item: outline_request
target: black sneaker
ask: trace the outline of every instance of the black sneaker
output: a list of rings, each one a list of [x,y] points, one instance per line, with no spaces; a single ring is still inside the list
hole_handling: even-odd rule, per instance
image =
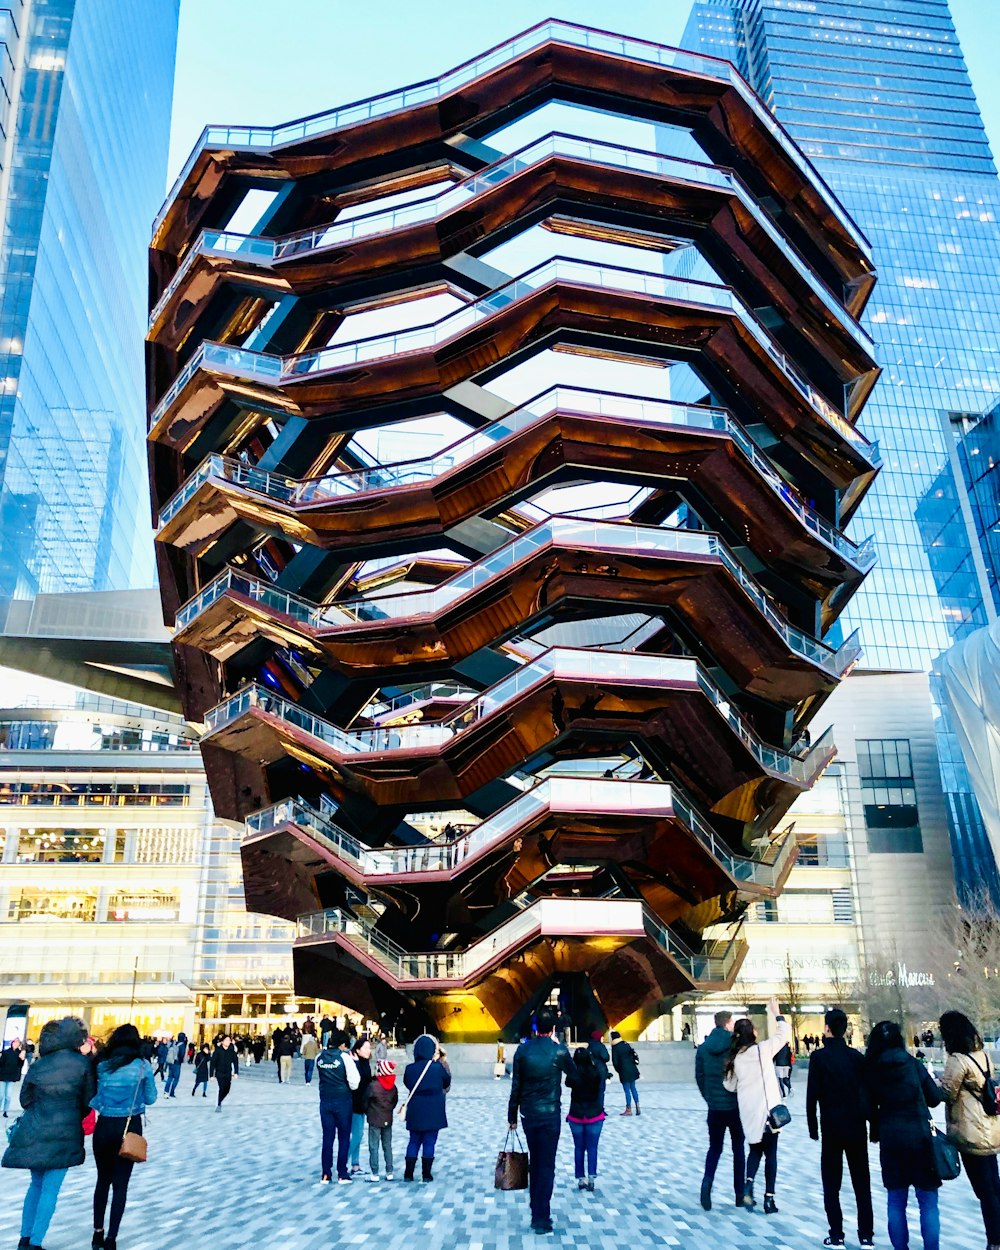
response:
[[[874,1242],[872,1237],[859,1238],[859,1244],[862,1250],[873,1250]]]
[[[823,1240],[823,1245],[827,1247],[845,1247],[845,1238],[842,1236],[835,1238],[832,1236],[828,1236]],[[866,1243],[862,1242],[861,1244],[863,1247]],[[872,1245],[869,1241],[868,1245]]]

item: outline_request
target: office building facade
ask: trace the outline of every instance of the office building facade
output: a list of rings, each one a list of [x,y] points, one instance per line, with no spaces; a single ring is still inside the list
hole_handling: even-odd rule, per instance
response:
[[[145,453],[141,420],[143,384],[142,342],[146,285],[145,238],[165,181],[179,0],[16,0],[0,9],[0,506],[0,613],[11,599],[64,590],[110,590],[153,585],[148,511],[144,505]]]
[[[14,1003],[27,1002],[29,1035],[35,1039],[45,1020],[69,1014],[83,1017],[94,1035],[104,1037],[118,1024],[131,1020],[143,1034],[187,1032],[190,1037],[214,1036],[218,1030],[264,1035],[289,1016],[299,1018],[330,1006],[293,996],[291,954],[294,926],[245,910],[239,851],[243,831],[215,820],[196,739],[182,718],[126,701],[68,691],[66,706],[22,706],[0,710],[0,1015]]]
[[[880,446],[884,470],[852,522],[858,534],[873,533],[880,558],[873,575],[843,614],[843,628],[860,628],[865,667],[876,670],[932,672],[946,649],[990,620],[968,527],[945,524],[957,508],[959,469],[953,457],[953,424],[984,410],[1000,388],[1000,185],[946,0],[810,0],[694,0],[684,46],[732,59],[823,175],[871,240],[880,282],[863,316],[884,373],[865,415],[864,430]],[[985,884],[1000,895],[996,865],[936,677],[932,689],[956,880],[963,895]]]
[[[715,61],[562,23],[546,23],[431,83],[271,130],[206,130],[154,224],[148,389],[153,499],[159,515],[160,581],[186,715],[207,724],[201,744],[217,813],[249,824],[242,857],[249,905],[297,922],[296,986],[364,1012],[469,1041],[519,1034],[534,1007],[557,993],[581,1029],[611,1024],[636,1034],[677,995],[729,987],[746,952],[738,927],[749,900],[779,894],[795,847],[773,828],[834,756],[822,706],[858,656],[853,638],[828,644],[835,621],[871,566],[872,552],[841,533],[878,470],[877,454],[854,426],[879,372],[857,320],[876,278],[864,241],[846,213],[736,75]],[[228,227],[250,193],[269,197],[249,235]],[[653,151],[654,122],[676,142],[671,155]],[[610,141],[598,137],[610,109],[619,127]],[[403,450],[418,432],[427,440],[417,460]]]

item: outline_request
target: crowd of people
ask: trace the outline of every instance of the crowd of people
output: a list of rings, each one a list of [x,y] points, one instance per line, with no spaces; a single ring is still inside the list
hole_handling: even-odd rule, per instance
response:
[[[871,1029],[865,1053],[849,1045],[847,1015],[837,1008],[826,1013],[822,1043],[811,1048],[805,1106],[809,1136],[820,1143],[820,1172],[829,1231],[823,1245],[842,1248],[846,1240],[840,1197],[845,1160],[857,1201],[859,1245],[872,1248],[875,1234],[867,1142],[878,1142],[892,1250],[910,1250],[906,1210],[910,1189],[916,1194],[924,1250],[940,1250],[938,1191],[945,1176],[930,1112],[945,1103],[946,1139],[957,1151],[982,1211],[988,1250],[1000,1250],[1000,1097],[992,1063],[974,1023],[957,1011],[946,1012],[938,1023],[947,1059],[939,1080],[908,1050],[898,1024],[885,1020]],[[7,1117],[11,1089],[19,1079],[22,1113],[9,1128],[2,1166],[31,1172],[23,1205],[19,1250],[41,1250],[67,1170],[85,1162],[85,1136],[91,1134],[95,1166],[92,1250],[115,1250],[134,1163],[145,1157],[141,1118],[158,1097],[157,1075],[166,1097],[176,1097],[180,1067],[187,1061],[193,1070],[192,1096],[215,1080],[219,1112],[252,1047],[225,1034],[197,1047],[182,1034],[151,1044],[131,1024],[118,1027],[102,1047],[89,1038],[81,1021],[69,1018],[44,1025],[33,1064],[19,1040],[0,1053],[3,1114]],[[453,1078],[446,1053],[429,1033],[417,1038],[399,1086],[386,1039],[340,1029],[326,1019],[276,1030],[269,1043],[279,1082],[289,1081],[293,1053],[303,1058],[306,1084],[317,1078],[321,1132],[320,1183],[350,1184],[361,1175],[361,1153],[367,1129],[369,1183],[394,1180],[393,1121],[401,1116],[407,1131],[402,1180],[431,1183],[440,1134],[448,1127],[447,1101]],[[545,1007],[532,1016],[532,1031],[512,1056],[507,1135],[523,1133],[529,1159],[528,1182],[531,1230],[541,1235],[552,1231],[551,1205],[565,1085],[577,1187],[594,1192],[607,1085],[615,1073],[625,1094],[624,1116],[639,1115],[639,1056],[629,1042],[612,1030],[609,1049],[599,1031],[572,1051],[559,1037],[557,1013]],[[771,1000],[766,1037],[759,1037],[753,1021],[722,1010],[695,1056],[695,1079],[707,1106],[708,1149],[700,1191],[701,1206],[710,1212],[716,1174],[729,1134],[735,1206],[748,1212],[756,1209],[755,1186],[763,1163],[763,1212],[777,1213],[778,1142],[790,1115],[783,1102],[792,1028]]]
[[[883,1020],[871,1030],[864,1054],[847,1044],[848,1019],[840,1008],[826,1012],[823,1043],[810,1056],[805,1110],[810,1138],[821,1143],[820,1165],[825,1210],[830,1228],[824,1246],[844,1247],[845,1235],[840,1196],[845,1159],[856,1198],[860,1247],[874,1245],[874,1226],[867,1142],[878,1142],[882,1182],[887,1192],[888,1234],[893,1250],[910,1250],[906,1210],[910,1189],[916,1192],[924,1250],[940,1250],[938,1191],[944,1177],[930,1109],[946,1103],[946,1138],[956,1149],[982,1211],[988,1250],[1000,1250],[1000,1103],[992,1061],[974,1024],[962,1012],[947,1011],[938,1022],[947,1059],[939,1082],[916,1056],[909,1053],[899,1024]],[[728,1132],[732,1153],[735,1204],[749,1211],[756,1207],[754,1188],[760,1161],[764,1162],[763,1212],[775,1214],[779,1135],[790,1114],[781,1101],[780,1058],[790,1039],[791,1029],[772,1000],[767,1038],[758,1039],[754,1024],[722,1010],[715,1017],[715,1028],[698,1049],[695,1078],[708,1109],[709,1144],[700,1194],[701,1206],[710,1211],[715,1176]]]

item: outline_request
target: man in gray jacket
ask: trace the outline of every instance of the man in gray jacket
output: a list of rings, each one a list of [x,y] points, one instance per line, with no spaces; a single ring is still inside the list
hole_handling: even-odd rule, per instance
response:
[[[715,1027],[696,1052],[695,1077],[699,1090],[708,1107],[707,1120],[709,1143],[700,1195],[701,1204],[705,1210],[711,1210],[711,1192],[717,1167],[722,1154],[726,1131],[729,1131],[733,1156],[733,1175],[736,1206],[742,1205],[745,1173],[745,1155],[744,1136],[737,1106],[737,1095],[724,1089],[723,1078],[732,1042],[733,1018],[729,1011],[719,1011],[714,1015]]]

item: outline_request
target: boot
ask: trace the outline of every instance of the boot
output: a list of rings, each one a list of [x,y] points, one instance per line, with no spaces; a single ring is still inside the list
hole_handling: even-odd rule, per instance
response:
[[[422,1182],[429,1182],[433,1179],[432,1175],[433,1157],[422,1156],[421,1160],[422,1168]]]
[[[116,1238],[110,1237],[106,1237],[104,1241],[104,1250],[117,1250],[117,1242]]]
[[[707,1179],[703,1179],[701,1186],[700,1197],[700,1203],[704,1210],[708,1211],[712,1209],[711,1194],[711,1185]]]
[[[405,1166],[403,1180],[411,1182],[414,1180],[414,1173],[416,1161],[416,1157],[405,1156]]]
[[[756,1207],[753,1190],[754,1182],[750,1180],[745,1182],[742,1203],[745,1208],[751,1210]]]
[[[620,1114],[623,1116],[632,1116],[632,1111],[630,1105]]]
[[[764,1199],[763,1210],[765,1214],[771,1214],[778,1213],[778,1209],[775,1203],[774,1195],[765,1194]]]
[[[638,1102],[636,1102],[635,1107],[635,1116],[641,1116],[641,1110]]]
[[[104,1229],[95,1229],[92,1238],[92,1250],[102,1250],[105,1244]]]

